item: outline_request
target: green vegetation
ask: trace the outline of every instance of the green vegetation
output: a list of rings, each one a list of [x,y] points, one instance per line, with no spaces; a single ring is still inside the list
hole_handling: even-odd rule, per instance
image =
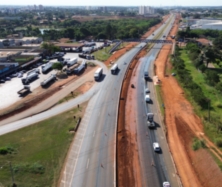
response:
[[[8,160],[12,163],[13,173],[14,171],[15,182],[18,187],[24,187],[37,186],[41,187],[52,186],[56,186],[63,163],[67,153],[68,149],[73,138],[74,134],[69,132],[69,128],[70,129],[76,126],[77,120],[82,114],[82,109],[86,107],[86,103],[79,108],[74,108],[71,110],[56,116],[33,125],[8,134],[0,136],[0,149],[2,154],[0,154],[0,173],[1,179],[0,181],[3,186],[11,186],[11,176],[9,164]],[[74,114],[76,116],[76,120],[73,119]]]
[[[173,67],[177,74],[176,78],[177,78],[184,90],[187,97],[193,105],[196,113],[200,116],[204,124],[204,128],[205,132],[210,139],[220,148],[222,148],[221,134],[222,132],[222,120],[221,116],[222,108],[222,99],[221,95],[222,91],[222,69],[218,68],[208,67],[208,63],[220,64],[221,60],[221,53],[217,47],[204,46],[200,46],[195,43],[189,42],[184,49],[176,47],[175,54],[172,60]]]
[[[166,115],[165,114],[165,108],[163,99],[162,94],[161,86],[159,85],[157,85],[155,86],[157,95],[158,103],[159,103],[162,116]]]
[[[93,53],[93,54],[97,60],[102,61],[106,61],[111,55],[109,52],[112,47],[113,46],[107,46],[109,47],[105,47],[101,50],[99,50]]]
[[[192,149],[195,151],[201,148],[206,148],[206,145],[204,140],[201,140],[197,138],[194,138],[193,141],[192,145]]]

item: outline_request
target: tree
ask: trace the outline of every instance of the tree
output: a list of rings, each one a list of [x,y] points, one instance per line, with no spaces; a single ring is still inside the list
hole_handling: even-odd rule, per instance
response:
[[[63,67],[62,63],[58,62],[57,62],[53,64],[52,67],[54,69],[59,71],[60,72],[63,68]]]
[[[222,33],[220,36],[213,41],[214,46],[217,48],[222,49]]]
[[[60,48],[54,45],[53,43],[43,42],[41,46],[41,48],[47,50],[49,54],[52,54],[58,51],[60,51]]]
[[[220,83],[220,78],[218,74],[217,73],[217,72],[207,69],[205,73],[206,73],[206,80],[211,86],[215,86],[219,81]]]

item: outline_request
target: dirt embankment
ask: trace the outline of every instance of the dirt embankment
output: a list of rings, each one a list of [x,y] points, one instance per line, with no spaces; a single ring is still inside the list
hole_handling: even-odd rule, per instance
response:
[[[171,152],[184,187],[212,187],[221,186],[222,180],[222,173],[207,149],[200,149],[196,151],[192,151],[192,142],[194,137],[200,137],[206,140],[207,146],[213,146],[211,142],[209,142],[208,138],[204,135],[203,126],[199,117],[195,115],[192,106],[186,99],[183,94],[183,90],[179,85],[174,77],[172,77],[168,71],[172,68],[168,58],[171,51],[171,45],[164,45],[157,58],[155,62],[155,69],[157,75],[161,81],[161,88],[165,106],[165,120],[167,132],[167,137]],[[178,24],[174,24],[174,26],[171,31],[170,35],[175,35],[178,28]],[[178,17],[176,22],[178,22],[180,18]],[[170,37],[166,38],[170,40]]]

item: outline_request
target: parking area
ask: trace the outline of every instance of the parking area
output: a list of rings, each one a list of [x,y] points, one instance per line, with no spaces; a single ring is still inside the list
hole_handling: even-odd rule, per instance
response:
[[[11,80],[8,80],[4,83],[0,83],[0,95],[1,101],[0,110],[5,108],[9,106],[22,99],[22,98],[17,92],[22,89],[24,88],[24,84],[23,84],[21,79],[27,76],[27,73],[25,73],[24,72],[23,77],[18,78],[18,77],[11,78]],[[39,67],[37,67],[40,71],[40,73],[37,79],[32,81],[33,82],[29,83],[31,93],[32,92],[37,88],[40,87],[41,83],[42,82],[48,78],[51,74],[55,74],[56,72],[56,70],[52,70],[50,71],[46,74],[42,74],[41,68],[41,64]],[[67,52],[63,57],[64,59],[68,59],[77,58],[79,62],[80,61],[85,60],[87,59],[79,58],[79,53],[69,53]],[[103,45],[103,42],[96,42],[96,46],[95,47],[97,48]],[[48,61],[53,63],[59,61],[56,59],[55,59]],[[90,47],[83,47],[83,51],[89,48]]]

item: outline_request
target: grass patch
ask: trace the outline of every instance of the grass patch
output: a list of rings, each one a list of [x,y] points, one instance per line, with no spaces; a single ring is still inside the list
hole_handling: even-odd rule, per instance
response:
[[[33,56],[24,57],[26,56],[22,56],[20,57],[16,57],[14,60],[20,64],[20,65],[30,61],[35,59],[34,58]]]
[[[0,181],[2,186],[11,186],[11,176],[10,169],[8,161],[12,163],[15,181],[18,187],[31,187],[29,186],[38,187],[55,186],[59,178],[60,172],[64,162],[68,149],[73,138],[74,134],[69,132],[70,127],[75,127],[79,116],[81,117],[86,106],[86,103],[82,104],[80,108],[74,108],[71,110],[33,125],[8,134],[0,136],[0,148],[5,148],[12,150],[12,154],[0,154],[0,174],[1,178]],[[74,121],[73,116],[77,116]]]
[[[164,100],[163,102],[163,100],[161,86],[160,85],[156,85],[155,88],[156,88],[157,98],[159,103],[160,109],[162,116],[166,115],[165,114]]]
[[[114,46],[107,46],[109,47],[104,47],[104,48],[93,53],[93,54],[97,60],[102,61],[106,61],[112,54],[109,53],[110,49]]]
[[[222,163],[218,158],[218,157],[214,155],[211,151],[209,151],[212,156],[220,169],[222,172]]]
[[[78,91],[73,91],[73,94],[69,93],[71,94],[69,94],[65,97],[59,101],[58,100],[58,104],[60,104],[64,102],[66,102],[76,97],[80,94]]]

